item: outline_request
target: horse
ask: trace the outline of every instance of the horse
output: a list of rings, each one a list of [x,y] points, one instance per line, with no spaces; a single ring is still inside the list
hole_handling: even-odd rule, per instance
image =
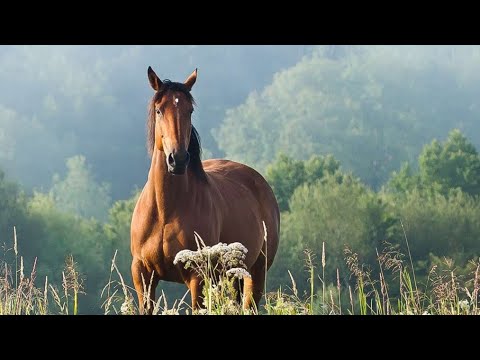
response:
[[[148,105],[147,130],[147,147],[151,162],[147,180],[138,199],[132,215],[131,226],[131,252],[132,256],[131,273],[139,304],[140,313],[152,314],[151,304],[155,304],[155,290],[160,280],[185,284],[190,291],[192,309],[197,310],[202,307],[201,300],[203,283],[195,271],[183,269],[182,264],[174,265],[175,254],[184,249],[198,250],[194,231],[199,234],[207,246],[212,246],[220,242],[228,244],[238,241],[248,249],[244,262],[251,278],[243,278],[244,307],[249,308],[258,304],[263,294],[266,273],[272,264],[279,245],[280,217],[279,207],[271,187],[258,172],[244,164],[223,159],[201,160],[201,145],[199,135],[192,122],[195,100],[190,92],[197,79],[197,69],[182,83],[159,78],[149,65],[147,72],[149,83],[155,92]],[[263,221],[267,230],[266,240]],[[149,291],[145,290],[147,282]]]

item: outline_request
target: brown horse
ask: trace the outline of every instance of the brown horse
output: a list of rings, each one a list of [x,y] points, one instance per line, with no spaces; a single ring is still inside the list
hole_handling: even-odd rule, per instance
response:
[[[228,160],[213,160],[201,161],[201,149],[199,136],[191,121],[194,100],[190,92],[197,78],[197,69],[182,83],[162,81],[149,66],[148,79],[155,93],[149,105],[149,114],[147,122],[147,144],[151,162],[148,179],[134,209],[131,226],[132,277],[137,294],[141,313],[151,313],[157,284],[161,280],[185,283],[190,290],[193,310],[201,306],[201,281],[194,271],[183,269],[182,264],[173,265],[174,256],[182,249],[197,250],[194,231],[198,233],[207,245],[214,245],[220,242],[226,243],[241,242],[248,250],[245,263],[252,277],[244,279],[243,291],[246,306],[252,306],[252,299],[257,305],[263,293],[266,272],[273,262],[278,247],[280,219],[279,208],[271,187],[260,174],[248,166]],[[144,298],[145,283],[150,289],[150,299]],[[267,229],[267,242],[265,246],[263,220]]]

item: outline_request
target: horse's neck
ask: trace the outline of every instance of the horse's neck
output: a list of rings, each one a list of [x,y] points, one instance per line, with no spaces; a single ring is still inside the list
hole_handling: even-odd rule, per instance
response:
[[[149,174],[149,182],[154,194],[154,198],[157,206],[159,216],[167,221],[169,217],[181,211],[191,195],[192,189],[188,187],[194,185],[190,178],[190,172],[188,171],[183,175],[179,175],[175,176],[168,173],[167,169],[165,153],[155,149],[155,150],[152,156],[151,166]]]

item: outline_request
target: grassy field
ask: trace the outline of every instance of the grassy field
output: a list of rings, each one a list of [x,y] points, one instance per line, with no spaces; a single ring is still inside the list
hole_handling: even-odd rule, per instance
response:
[[[324,271],[327,258],[323,245],[318,270],[315,266],[315,253],[305,250],[305,263],[309,276],[309,293],[300,294],[293,276],[289,273],[292,282],[274,292],[266,292],[258,308],[246,310],[242,307],[243,298],[237,291],[241,278],[250,276],[244,265],[246,250],[240,243],[218,245],[207,247],[196,233],[198,251],[183,250],[176,255],[175,262],[198,273],[204,281],[203,309],[193,312],[187,300],[188,291],[183,298],[172,301],[162,291],[155,303],[146,303],[144,307],[150,307],[155,315],[313,315],[468,315],[479,314],[478,302],[480,262],[473,264],[471,276],[460,280],[448,258],[444,258],[446,270],[440,270],[435,266],[430,270],[426,285],[418,286],[413,269],[413,261],[409,255],[405,256],[387,244],[377,255],[380,276],[373,279],[367,266],[358,263],[358,255],[345,248],[345,260],[351,274],[351,285],[342,286],[338,270],[336,279],[325,279]],[[15,256],[15,264],[0,263],[0,314],[44,315],[48,314],[77,315],[79,294],[83,292],[80,275],[73,257],[67,257],[62,275],[62,283],[58,286],[49,283],[48,278],[39,281],[36,277],[36,262],[30,274],[24,274],[24,261],[17,249],[17,240],[15,234],[13,248]],[[102,292],[102,309],[105,315],[118,314],[129,315],[140,314],[135,291],[127,285],[115,262],[116,253],[112,261],[109,281]],[[144,292],[149,293],[149,279],[144,279]],[[315,288],[315,280],[320,280],[321,289]]]

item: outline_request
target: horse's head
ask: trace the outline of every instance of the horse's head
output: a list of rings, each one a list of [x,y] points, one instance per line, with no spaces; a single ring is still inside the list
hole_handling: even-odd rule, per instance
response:
[[[150,105],[150,112],[151,122],[149,130],[154,139],[154,144],[155,148],[165,153],[167,168],[171,174],[184,174],[190,160],[190,155],[188,151],[192,129],[192,125],[191,118],[193,111],[194,100],[190,92],[196,80],[197,74],[197,69],[186,79],[184,83],[178,83],[167,80],[161,81],[154,71],[149,66],[148,71],[148,78],[151,86],[156,92]]]

